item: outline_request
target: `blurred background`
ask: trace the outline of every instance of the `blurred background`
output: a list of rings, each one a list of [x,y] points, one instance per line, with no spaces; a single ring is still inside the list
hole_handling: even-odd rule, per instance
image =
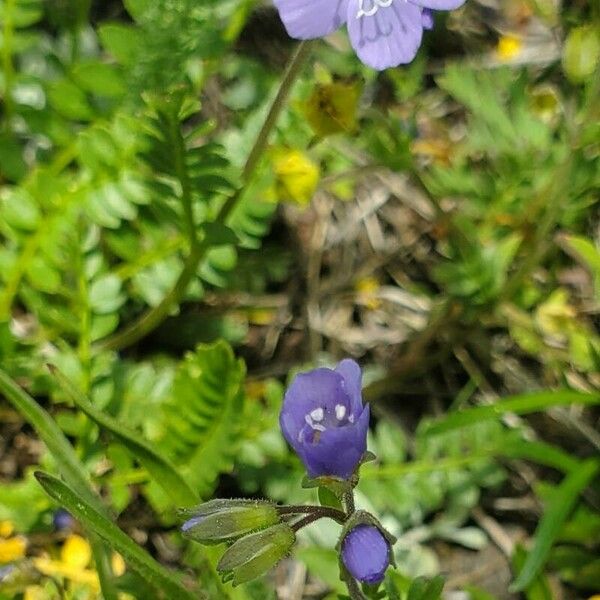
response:
[[[216,580],[211,566],[219,555],[180,538],[174,501],[127,441],[79,406],[45,366],[53,363],[99,413],[133,431],[173,462],[198,497],[267,497],[281,502],[314,503],[314,491],[301,489],[302,466],[283,441],[277,419],[285,387],[295,373],[351,356],[360,362],[373,417],[369,447],[379,458],[363,468],[356,504],[377,514],[398,540],[394,548],[398,568],[386,585],[401,599],[415,577],[445,577],[445,599],[590,599],[600,592],[598,459],[600,382],[600,3],[582,0],[471,0],[453,13],[440,12],[414,63],[378,74],[359,63],[342,30],[315,44],[258,164],[249,174],[242,171],[294,47],[270,2],[255,0],[0,0],[0,369],[0,599],[102,598],[90,541],[83,527],[46,494],[32,475],[36,469],[61,473],[61,452],[49,451],[35,422],[11,397],[12,379],[42,406],[67,437],[87,476],[122,529],[163,565],[182,571],[215,599],[334,598],[343,591],[333,547],[340,528],[322,522],[303,532],[296,552],[267,577],[234,590]],[[121,598],[154,598],[142,579],[117,552],[109,555]]]

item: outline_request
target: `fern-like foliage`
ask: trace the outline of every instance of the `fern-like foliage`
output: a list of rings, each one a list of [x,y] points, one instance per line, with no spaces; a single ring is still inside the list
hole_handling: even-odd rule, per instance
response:
[[[230,346],[224,340],[211,345],[199,345],[196,351],[187,355],[177,370],[170,397],[162,407],[162,437],[159,443],[163,449],[181,469],[192,487],[203,497],[208,497],[219,474],[232,469],[240,435],[244,394],[243,385],[245,374],[245,366],[242,360],[236,359]]]

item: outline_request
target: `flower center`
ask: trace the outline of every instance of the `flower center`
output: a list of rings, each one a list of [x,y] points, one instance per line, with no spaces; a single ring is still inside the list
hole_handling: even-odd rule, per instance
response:
[[[369,17],[375,15],[380,8],[386,8],[391,6],[394,0],[359,0],[359,9],[357,14],[356,19],[359,19],[363,17]]]
[[[326,431],[329,428],[341,427],[354,422],[354,415],[348,413],[348,408],[342,404],[336,404],[332,410],[325,406],[315,408],[305,415],[305,421],[312,432],[311,438],[313,443],[317,443],[321,433]],[[304,439],[305,432],[303,431],[298,435]]]

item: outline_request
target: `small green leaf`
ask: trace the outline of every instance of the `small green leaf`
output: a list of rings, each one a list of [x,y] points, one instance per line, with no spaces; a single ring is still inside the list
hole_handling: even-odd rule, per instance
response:
[[[318,496],[321,506],[325,506],[335,508],[339,510],[344,510],[343,506],[341,501],[335,493],[328,488],[321,485],[318,489]]]
[[[25,190],[21,188],[11,187],[6,186],[2,191],[0,198],[0,209],[4,220],[12,227],[26,231],[34,231],[38,226],[41,216],[40,211],[34,198]]]
[[[443,577],[438,576],[430,580],[423,577],[417,577],[412,583],[408,593],[407,600],[439,600],[445,583]]]
[[[579,468],[567,475],[556,489],[536,529],[534,544],[517,578],[510,588],[514,592],[527,589],[543,567],[547,559],[553,544],[567,518],[575,504],[579,495],[592,480],[600,468],[600,462],[592,460],[588,460],[580,464]]]
[[[60,480],[48,474],[39,471],[34,474],[38,481],[51,498],[63,506],[79,521],[105,541],[109,546],[122,555],[125,560],[136,572],[150,583],[157,591],[162,592],[164,598],[178,598],[192,600],[207,597],[201,592],[193,593],[183,586],[177,577],[156,561],[141,547],[130,538],[115,524],[99,512],[84,499]]]
[[[91,120],[94,116],[94,112],[86,96],[85,92],[74,83],[66,79],[62,79],[53,83],[48,90],[48,99],[53,108],[61,115],[69,119],[80,121],[86,121]]]
[[[89,301],[91,309],[98,314],[107,314],[112,313],[118,310],[125,300],[124,296],[121,292],[122,281],[115,274],[106,274],[101,276],[92,283],[89,289]]]
[[[130,65],[135,63],[137,54],[142,46],[143,36],[139,29],[131,25],[127,25],[119,23],[108,23],[100,26],[98,30],[98,34],[105,49],[111,53],[122,65]]]
[[[119,67],[98,61],[88,61],[79,63],[73,68],[72,77],[81,88],[86,91],[100,96],[111,97],[121,97],[126,91],[126,86],[122,76],[118,69]]]

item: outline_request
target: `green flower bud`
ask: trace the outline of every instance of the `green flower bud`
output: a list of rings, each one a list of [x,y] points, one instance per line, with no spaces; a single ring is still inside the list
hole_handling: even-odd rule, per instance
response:
[[[288,554],[295,541],[295,533],[287,523],[281,523],[244,537],[235,542],[223,555],[217,566],[217,570],[223,574],[224,581],[232,581],[234,586],[247,582],[264,574]]]
[[[274,504],[262,501],[246,500],[213,500],[188,511],[181,511],[184,515],[191,517],[182,524],[181,529],[184,535],[196,541],[206,544],[216,544],[237,539],[249,533],[266,528],[279,522],[280,518]]]

